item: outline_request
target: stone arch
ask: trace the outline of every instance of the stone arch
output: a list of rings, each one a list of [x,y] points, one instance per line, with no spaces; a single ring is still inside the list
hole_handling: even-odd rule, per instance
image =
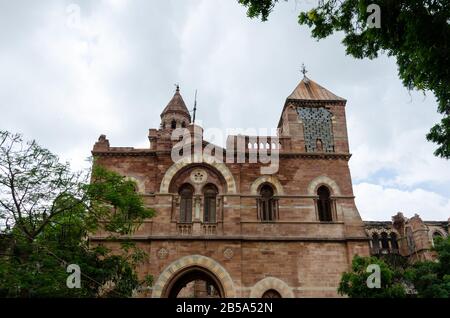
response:
[[[228,272],[217,262],[211,258],[201,255],[190,255],[181,258],[173,262],[166,267],[159,276],[155,284],[152,289],[152,298],[162,298],[164,290],[174,277],[175,277],[181,272],[192,267],[200,267],[205,269],[212,273],[222,285],[225,298],[232,298],[236,297],[235,292],[234,284]]]
[[[169,189],[170,183],[173,177],[182,169],[193,163],[204,163],[210,165],[221,173],[225,180],[227,185],[227,193],[234,194],[237,192],[236,183],[232,174],[226,165],[222,162],[218,161],[215,157],[203,154],[200,158],[196,155],[193,161],[189,156],[182,159],[174,163],[166,172],[161,182],[160,189],[160,193],[168,193]]]
[[[446,232],[442,230],[437,228],[431,228],[428,233],[430,242],[431,242],[433,247],[434,247],[436,234],[440,236],[444,239],[447,237],[447,233],[444,233]]]
[[[283,195],[284,193],[283,187],[277,177],[272,175],[268,175],[266,176],[262,176],[258,178],[253,182],[251,186],[250,191],[252,195],[258,195],[258,191],[260,186],[265,183],[268,183],[272,185],[276,192],[276,195]]]
[[[324,175],[317,177],[311,181],[308,187],[307,191],[309,195],[315,196],[317,193],[317,189],[322,185],[329,186],[327,187],[331,190],[331,194],[334,196],[340,196],[341,194],[340,188],[334,180]]]
[[[272,289],[276,291],[284,298],[295,298],[292,288],[288,286],[285,282],[280,279],[273,277],[266,277],[255,284],[251,289],[250,298],[261,298],[264,293],[268,290]]]

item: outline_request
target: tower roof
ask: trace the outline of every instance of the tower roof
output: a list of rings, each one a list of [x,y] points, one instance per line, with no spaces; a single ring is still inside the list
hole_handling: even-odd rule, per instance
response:
[[[171,112],[184,114],[185,115],[190,119],[191,117],[188,109],[180,93],[180,90],[178,84],[174,95],[162,112],[161,114],[161,118],[166,114]]]
[[[282,121],[282,116],[286,108],[289,104],[289,102],[311,102],[309,101],[315,102],[336,103],[345,105],[346,99],[338,96],[321,86],[309,78],[305,74],[307,70],[303,69],[303,78],[291,94],[287,97],[278,123],[278,127],[281,127]]]
[[[308,78],[308,77],[304,76],[304,77],[291,94],[287,98],[287,100],[296,100],[317,101],[345,101],[345,99],[336,95]]]

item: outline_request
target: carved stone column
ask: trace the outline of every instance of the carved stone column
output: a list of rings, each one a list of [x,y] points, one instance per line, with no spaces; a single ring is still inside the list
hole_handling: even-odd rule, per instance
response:
[[[194,196],[193,201],[193,235],[201,235],[202,233],[202,229],[201,225],[202,221],[201,200],[201,196],[196,195],[198,196]]]

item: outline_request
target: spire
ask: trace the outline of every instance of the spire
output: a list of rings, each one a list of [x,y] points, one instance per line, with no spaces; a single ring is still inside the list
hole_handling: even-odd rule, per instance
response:
[[[172,113],[172,114],[176,113],[181,115],[187,118],[189,122],[191,121],[191,117],[187,107],[180,93],[180,89],[178,84],[176,84],[176,88],[174,96],[172,98],[164,109],[161,114],[161,118],[162,118],[166,115]]]

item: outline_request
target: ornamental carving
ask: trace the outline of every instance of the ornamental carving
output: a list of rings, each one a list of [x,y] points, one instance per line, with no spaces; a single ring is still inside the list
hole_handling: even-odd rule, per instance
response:
[[[161,248],[157,253],[159,259],[163,259],[167,258],[167,257],[169,253],[167,249],[165,248]]]
[[[227,248],[223,253],[223,254],[225,258],[225,259],[229,260],[233,257],[234,253],[232,249],[231,248]]]
[[[201,184],[205,182],[206,182],[207,176],[207,172],[203,169],[196,169],[194,170],[193,170],[190,176],[192,182],[197,184]]]

